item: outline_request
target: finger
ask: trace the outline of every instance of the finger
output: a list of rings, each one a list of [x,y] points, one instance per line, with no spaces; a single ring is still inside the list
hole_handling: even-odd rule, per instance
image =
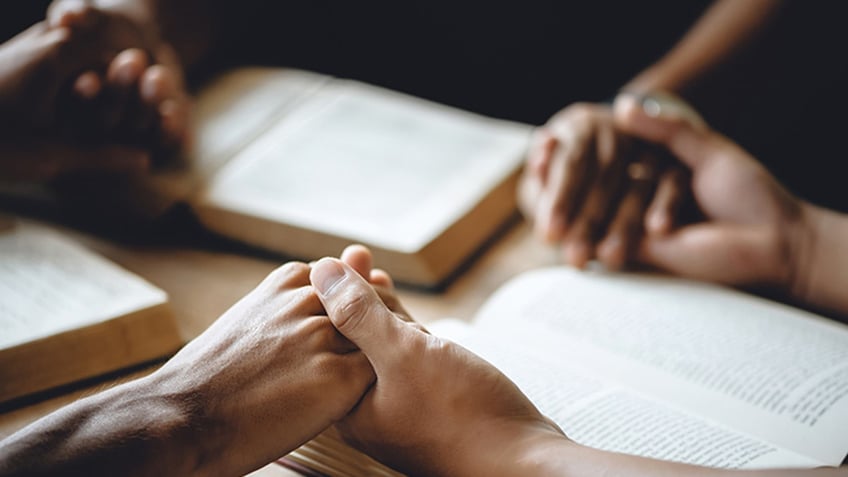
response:
[[[703,162],[723,150],[727,143],[722,137],[714,133],[704,124],[695,122],[687,116],[681,114],[674,108],[665,107],[662,102],[654,100],[652,96],[639,97],[623,94],[616,99],[614,108],[616,125],[624,132],[639,138],[665,146],[671,152],[680,160],[691,168],[696,168]]]
[[[262,282],[271,287],[276,291],[280,291],[303,287],[309,285],[309,274],[311,270],[311,266],[301,262],[292,261],[284,264],[272,271]]]
[[[528,152],[527,162],[528,170],[543,186],[547,182],[548,172],[553,152],[557,142],[551,133],[546,128],[537,128],[534,132]]]
[[[549,243],[560,241],[567,232],[570,219],[579,206],[580,196],[591,178],[592,170],[589,157],[593,150],[588,141],[574,138],[569,144],[560,143],[553,155],[548,184],[543,193],[542,199],[536,217],[536,229],[538,234]]]
[[[47,13],[47,17],[48,25],[52,28],[58,27],[75,28],[87,28],[92,26],[99,18],[98,12],[85,0],[62,0],[53,2],[49,7]]]
[[[107,89],[107,97],[102,106],[102,119],[104,127],[109,131],[118,129],[122,123],[131,120],[126,118],[136,113],[134,90],[142,75],[149,65],[147,54],[142,50],[136,48],[132,48],[119,52],[109,64],[106,75]]]
[[[603,235],[615,211],[614,205],[621,193],[621,184],[624,179],[624,169],[625,162],[620,156],[621,152],[616,142],[615,135],[611,129],[600,129],[597,134],[597,162],[600,170],[594,183],[583,185],[590,188],[585,199],[573,219],[571,228],[566,235],[563,242],[566,261],[575,267],[583,268],[593,256],[596,243]]]
[[[377,286],[383,287],[389,289],[394,289],[395,285],[393,280],[389,274],[385,271],[381,269],[373,269],[370,274],[369,281],[372,285]]]
[[[683,169],[672,167],[661,174],[654,197],[645,215],[644,227],[649,234],[668,234],[672,229],[687,195],[687,175]]]
[[[89,101],[95,99],[100,93],[102,91],[103,85],[100,75],[94,71],[85,71],[76,78],[72,87],[73,92],[81,99]]]
[[[365,246],[358,244],[348,246],[344,250],[339,258],[361,276],[367,279],[370,279],[373,263],[373,257],[371,251]]]
[[[179,144],[183,142],[187,131],[189,111],[189,102],[184,93],[179,75],[173,68],[158,64],[147,69],[142,76],[139,85],[139,92],[143,102],[156,111],[159,117],[161,131],[167,141]]]
[[[608,268],[614,270],[621,269],[634,255],[643,232],[642,225],[648,196],[651,191],[651,183],[647,181],[633,181],[629,186],[627,191],[620,202],[617,211],[608,228],[606,235],[597,247],[597,257]]]
[[[350,267],[338,260],[326,258],[315,264],[310,275],[310,280],[335,327],[366,354],[376,370],[396,355],[393,349],[403,335],[410,333],[412,329],[404,326],[397,316],[388,309],[371,285]]]

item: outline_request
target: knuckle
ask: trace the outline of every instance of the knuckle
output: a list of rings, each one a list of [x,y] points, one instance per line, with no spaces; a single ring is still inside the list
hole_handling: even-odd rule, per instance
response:
[[[280,288],[286,288],[294,286],[303,286],[309,284],[309,276],[310,268],[307,264],[300,262],[289,262],[279,267],[270,273],[267,280],[271,285]]]
[[[363,293],[349,293],[344,297],[345,299],[336,309],[337,319],[336,321],[338,329],[346,333],[354,332],[364,320],[365,321],[372,310],[368,296]]]
[[[596,111],[595,107],[592,103],[584,102],[578,102],[569,106],[567,109],[569,115],[578,120],[590,120],[594,115]]]
[[[309,337],[312,342],[320,349],[327,349],[334,339],[335,330],[328,318],[321,316],[312,316],[303,320],[299,326],[299,330],[302,335]]]
[[[325,380],[335,382],[337,377],[347,375],[346,363],[344,362],[343,355],[339,355],[331,352],[323,352],[314,354],[311,360],[311,367],[314,374],[321,377]]]

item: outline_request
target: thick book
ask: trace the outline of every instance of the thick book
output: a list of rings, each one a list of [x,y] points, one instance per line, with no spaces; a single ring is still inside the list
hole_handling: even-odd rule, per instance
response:
[[[660,276],[577,271],[563,267],[531,271],[508,282],[485,303],[472,323],[441,319],[428,328],[435,334],[453,340],[493,363],[515,382],[543,413],[556,421],[570,438],[581,444],[610,451],[720,468],[747,469],[840,466],[848,450],[848,327],[811,313],[722,287]],[[332,430],[287,456],[281,463],[292,462],[328,476],[397,475],[342,443]]]
[[[299,70],[275,68],[242,68],[223,74],[199,92],[194,115],[194,146],[183,166],[157,174],[154,194],[143,185],[128,191],[136,197],[146,197],[152,208],[165,208],[177,199],[186,202],[209,230],[268,250],[307,260],[338,253],[347,245],[355,241],[369,246],[377,259],[400,281],[425,286],[440,285],[516,211],[515,186],[531,130],[528,125],[489,118],[371,85]]]
[[[0,231],[0,403],[9,400],[162,357],[177,350],[182,342],[168,306],[165,292],[56,231],[37,224],[21,221],[7,223]]]

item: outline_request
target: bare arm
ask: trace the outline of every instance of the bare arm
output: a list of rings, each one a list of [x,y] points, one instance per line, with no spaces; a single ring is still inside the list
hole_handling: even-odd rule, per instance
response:
[[[653,150],[623,134],[614,126],[611,109],[607,105],[591,104],[573,104],[558,113],[537,131],[534,144],[527,153],[527,168],[521,182],[519,201],[526,216],[533,222],[538,235],[549,243],[561,245],[565,260],[573,266],[582,267],[591,259],[597,258],[610,268],[617,269],[634,260],[643,231],[661,231],[672,228],[681,202],[672,198],[684,196],[684,180],[679,170],[664,168],[662,158]],[[737,95],[728,93],[727,84],[737,86],[757,81],[758,77],[749,73],[756,70],[763,50],[780,25],[782,3],[777,0],[717,0],[682,39],[662,58],[623,87],[624,91],[643,94],[656,91],[669,92],[684,97],[721,130],[736,118],[735,109],[741,107]],[[645,181],[633,181],[627,165],[634,160],[646,166],[645,170],[658,172],[660,185],[655,195]]]
[[[848,238],[848,215],[807,204],[804,209],[807,221],[807,238],[799,255],[799,273],[791,292],[798,299],[819,308],[838,311],[844,316],[848,316],[848,252],[844,244]]]
[[[624,86],[623,90],[641,93],[656,91],[669,91],[688,99],[705,115],[710,116],[710,110],[722,97],[716,86],[728,81],[741,81],[750,70],[728,66],[742,58],[749,64],[756,61],[758,48],[768,43],[763,40],[778,18],[782,4],[777,0],[753,0],[749,1],[717,0],[677,44],[660,60],[646,69]]]
[[[673,106],[649,96],[639,101],[630,95],[622,95],[616,102],[616,122],[628,134],[663,146],[690,170],[693,196],[705,219],[665,233],[648,235],[641,244],[640,260],[682,276],[737,286],[764,286],[781,291],[810,306],[848,316],[848,254],[844,245],[848,235],[848,216],[815,206],[794,196],[779,183],[763,165],[742,148],[707,126],[677,114]]]
[[[308,285],[309,265],[291,262],[272,273],[266,280],[150,376],[79,401],[40,420],[0,442],[0,475],[243,475],[281,457],[347,414],[373,380],[373,373],[365,357],[335,331]]]
[[[517,467],[510,472],[534,471],[532,475],[565,477],[602,475],[606,477],[670,477],[681,476],[714,477],[832,477],[848,475],[848,469],[838,468],[798,469],[746,471],[705,468],[671,462],[667,462],[598,450],[576,444],[564,438],[550,438],[537,442],[523,457],[515,460]],[[501,475],[522,475],[506,472]]]
[[[94,475],[108,470],[117,474],[144,475],[177,473],[185,475],[196,470],[203,452],[198,449],[198,442],[212,443],[214,431],[203,437],[189,425],[193,419],[186,396],[168,396],[161,380],[145,378],[78,401],[39,421],[5,440],[0,447],[0,475],[51,475],[58,472],[76,475]]]
[[[848,469],[833,468],[750,471],[714,469],[661,461],[593,449],[570,441],[556,425],[542,415],[511,381],[490,364],[461,347],[409,325],[404,317],[388,309],[374,290],[353,270],[341,262],[324,259],[314,264],[310,278],[333,324],[365,353],[378,378],[352,413],[338,425],[349,442],[382,462],[410,475],[445,476],[510,476],[521,475],[571,477],[658,477],[689,476],[712,477],[819,477],[848,475]]]

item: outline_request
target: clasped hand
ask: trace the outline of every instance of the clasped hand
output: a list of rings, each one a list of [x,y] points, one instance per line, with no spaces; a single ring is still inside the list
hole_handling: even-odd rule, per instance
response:
[[[455,344],[431,335],[411,319],[395,297],[391,278],[382,270],[372,270],[369,250],[353,245],[338,259],[323,259],[313,265],[289,263],[272,274],[154,374],[145,379],[144,388],[178,401],[186,417],[186,429],[196,456],[186,468],[201,474],[211,470],[220,474],[246,473],[289,452],[335,423],[349,441],[362,450],[408,475],[497,475],[519,460],[515,457],[543,439],[563,437],[558,427],[542,416],[514,384],[490,364]],[[505,453],[503,442],[512,443]]]
[[[733,142],[713,130],[679,103],[661,95],[636,96],[622,93],[612,107],[601,105],[576,105],[565,109],[537,131],[519,193],[524,212],[544,240],[562,244],[566,261],[581,268],[594,257],[614,269],[629,263],[640,263],[692,278],[742,286],[766,286],[789,292],[799,287],[801,256],[808,240],[808,206],[784,189],[758,161]]]
[[[100,172],[134,174],[146,171],[156,158],[166,158],[186,144],[189,103],[178,58],[172,47],[160,38],[151,20],[130,17],[126,12],[113,11],[84,0],[54,0],[45,19],[0,46],[0,124],[5,132],[0,137],[0,178],[9,181],[45,181],[76,172]]]

